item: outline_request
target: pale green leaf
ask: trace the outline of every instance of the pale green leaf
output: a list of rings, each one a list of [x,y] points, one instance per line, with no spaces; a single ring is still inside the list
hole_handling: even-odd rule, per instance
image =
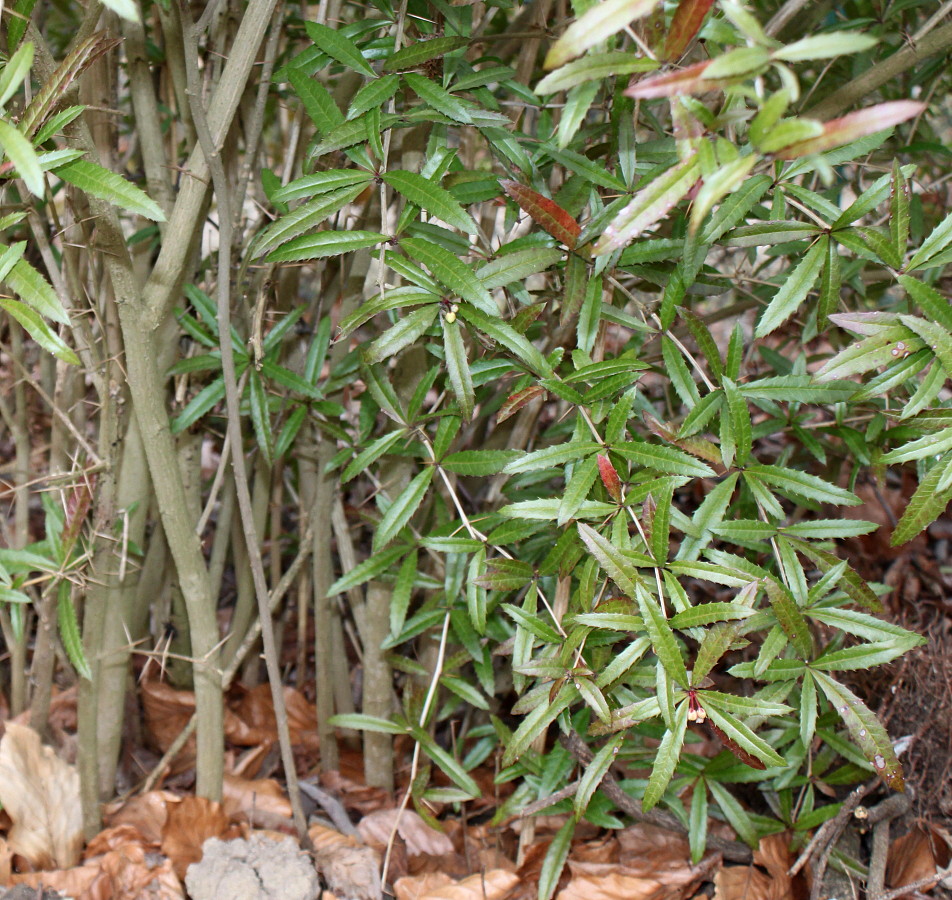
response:
[[[19,176],[32,194],[38,197],[44,196],[45,188],[43,172],[32,144],[20,131],[4,119],[0,118],[0,145],[5,155],[13,165]]]
[[[386,240],[388,236],[375,232],[354,230],[350,231],[333,231],[327,230],[311,235],[303,235],[289,241],[266,256],[267,262],[282,262],[303,261],[339,255],[374,246]]]
[[[339,30],[323,24],[307,21],[305,26],[308,36],[322,51],[346,67],[370,78],[375,78],[376,74],[364,58],[361,52],[353,42]]]
[[[545,69],[554,69],[579,56],[588,49],[598,44],[620,31],[636,19],[648,15],[658,4],[659,0],[599,0],[573,23],[550,49],[543,64]]]
[[[87,160],[76,160],[54,170],[56,175],[89,195],[106,201],[116,206],[154,221],[159,222],[165,221],[165,216],[161,208],[142,190],[118,174]]]
[[[434,467],[430,466],[421,471],[404,489],[392,503],[382,518],[373,537],[373,547],[376,552],[387,545],[407,523],[416,511],[425,496],[435,471]]]
[[[755,336],[759,338],[768,335],[793,315],[804,301],[812,288],[826,259],[828,237],[823,237],[814,244],[793,271],[786,275],[783,284],[771,300],[761,316],[756,327]]]

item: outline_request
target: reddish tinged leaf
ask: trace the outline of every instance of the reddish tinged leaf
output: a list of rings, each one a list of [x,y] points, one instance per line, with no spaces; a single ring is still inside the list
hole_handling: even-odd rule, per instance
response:
[[[680,0],[671,23],[667,36],[662,57],[666,61],[675,61],[680,58],[699,31],[710,8],[713,4],[713,0]]]
[[[715,725],[707,720],[707,724],[717,737],[724,745],[738,760],[751,767],[758,770],[765,770],[766,766],[764,762],[751,754],[734,741]]]
[[[514,414],[530,402],[538,397],[542,396],[546,393],[545,389],[538,385],[534,385],[517,392],[509,397],[502,405],[497,414],[497,425]]]
[[[569,213],[552,200],[526,186],[512,180],[502,180],[500,184],[507,195],[511,198],[538,224],[551,235],[570,249],[574,249],[581,230],[580,226]]]
[[[736,83],[743,79],[735,78],[704,78],[703,74],[712,61],[708,60],[692,65],[680,70],[648,77],[632,82],[624,93],[628,96],[643,99],[655,99],[681,95],[701,93],[718,90]]]
[[[601,479],[610,496],[617,502],[621,502],[622,496],[620,479],[617,471],[607,456],[597,454],[597,460],[598,468]]]
[[[917,116],[926,108],[926,104],[915,101],[894,101],[876,105],[824,123],[824,132],[819,136],[792,144],[778,151],[775,156],[782,159],[791,159],[810,154],[819,153],[851,142],[863,137],[892,127]]]

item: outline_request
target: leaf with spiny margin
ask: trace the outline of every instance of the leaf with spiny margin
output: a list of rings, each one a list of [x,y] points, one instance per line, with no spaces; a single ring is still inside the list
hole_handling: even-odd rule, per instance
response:
[[[472,417],[475,401],[473,383],[461,330],[456,323],[449,323],[444,316],[440,321],[443,333],[445,362],[451,388],[460,408],[460,413],[466,421]]]
[[[590,456],[580,461],[575,467],[566,485],[561,502],[557,525],[562,526],[572,519],[587,497],[598,476],[598,468],[596,456]]]
[[[368,185],[373,177],[371,173],[353,169],[335,169],[316,173],[296,179],[288,184],[273,191],[270,195],[272,202],[286,202],[328,193],[343,188],[351,187],[356,184]]]
[[[70,596],[70,583],[67,579],[58,584],[57,616],[58,626],[58,633],[68,658],[79,676],[91,681],[93,676],[84,652],[82,639],[75,608]]]
[[[329,56],[346,67],[370,78],[378,77],[353,41],[336,29],[320,23],[307,21],[304,28],[312,42]]]
[[[0,118],[0,147],[15,169],[17,174],[23,181],[32,194],[41,198],[45,192],[45,183],[42,170],[32,143],[16,128],[4,119]]]
[[[842,590],[855,602],[875,612],[882,611],[882,606],[877,596],[862,577],[847,564],[833,554],[805,541],[799,541],[796,546],[798,551],[812,561],[824,573],[845,564],[845,568],[842,574],[836,581],[837,586]]]
[[[747,466],[746,472],[756,476],[782,493],[789,493],[819,502],[850,506],[861,505],[862,500],[852,492],[831,484],[820,478],[805,472],[775,465],[756,465]]]
[[[530,747],[533,742],[561,712],[578,698],[578,692],[570,682],[566,682],[561,687],[553,700],[548,703],[541,703],[532,710],[520,724],[512,736],[506,747],[501,764],[504,768],[515,762]]]
[[[466,476],[486,476],[500,473],[508,463],[521,456],[521,452],[514,450],[465,450],[450,454],[440,461],[440,465],[449,471]]]
[[[922,480],[906,507],[890,539],[891,546],[899,546],[911,540],[938,518],[946,508],[952,496],[952,485],[942,491],[937,491],[938,487],[952,468],[952,453],[946,453],[930,470]]]
[[[736,386],[741,395],[749,399],[762,399],[777,402],[792,402],[830,404],[845,402],[859,389],[854,382],[845,380],[816,383],[810,375],[796,375],[792,374],[764,378],[740,384]]]
[[[414,73],[408,73],[403,76],[408,86],[422,100],[438,112],[461,124],[473,124],[472,107],[461,100],[425,76]]]
[[[712,477],[715,473],[713,469],[684,452],[675,448],[653,444],[641,441],[615,443],[610,449],[619,455],[651,470],[671,475],[682,475],[692,477]]]
[[[786,760],[781,756],[762,738],[757,735],[746,725],[733,715],[719,702],[715,694],[705,698],[705,709],[712,725],[744,751],[759,760],[766,766],[787,766]],[[752,761],[747,763],[753,765]]]
[[[407,523],[416,511],[425,496],[436,468],[429,465],[410,482],[392,503],[383,516],[373,536],[373,548],[376,552],[387,545]]]
[[[412,311],[402,317],[397,323],[375,339],[369,346],[362,350],[365,361],[369,363],[379,362],[397,353],[413,343],[424,334],[436,318],[438,307],[432,304]]]
[[[425,265],[437,280],[451,291],[470,303],[487,316],[498,317],[498,307],[492,297],[473,272],[471,268],[451,252],[428,240],[417,238],[405,238],[400,241],[401,248],[415,260]]]
[[[537,896],[538,900],[550,900],[557,888],[569,854],[576,826],[576,821],[574,817],[568,819],[559,829],[552,840],[545,854],[540,871]]]
[[[554,370],[537,348],[522,335],[517,332],[508,324],[495,317],[491,317],[476,307],[465,305],[460,308],[458,315],[481,332],[512,352],[519,361],[535,374],[543,378],[554,378]]]
[[[72,365],[79,365],[80,361],[74,352],[44,320],[31,308],[17,300],[0,297],[0,307],[8,312],[27,332],[40,347],[62,360]]]
[[[539,225],[548,233],[570,249],[574,250],[581,228],[572,216],[554,201],[518,182],[510,180],[501,180],[500,184],[505,193],[512,199]]]
[[[952,240],[952,213],[950,213],[926,238],[910,260],[906,267],[906,271],[911,271],[917,268],[922,267],[945,248]]]
[[[590,8],[573,23],[548,51],[543,65],[546,70],[554,69],[581,55],[588,49],[600,43],[623,29],[634,20],[648,15],[658,4],[660,0],[603,0]]]
[[[937,357],[948,377],[952,379],[952,334],[940,325],[916,316],[906,315],[899,315],[900,321],[918,335],[924,341]]]
[[[885,728],[872,711],[854,694],[846,687],[823,672],[812,670],[813,678],[845,723],[851,738],[887,785],[897,791],[904,791],[904,782],[902,768]]]
[[[64,324],[70,324],[70,320],[56,293],[44,276],[25,259],[19,257],[12,265],[3,278],[12,290],[30,307],[45,318]],[[20,255],[15,246],[5,249],[4,257],[8,252],[15,256]]]
[[[655,806],[661,799],[670,782],[679,761],[687,726],[688,703],[682,703],[676,710],[672,729],[667,730],[655,754],[655,759],[650,777],[642,801],[642,808],[646,812]]]
[[[386,235],[374,232],[356,230],[350,231],[333,231],[329,230],[310,235],[303,235],[289,241],[270,253],[266,258],[268,262],[282,262],[303,261],[339,255],[374,246],[388,239]]]
[[[907,275],[899,275],[898,281],[913,301],[926,313],[927,317],[940,325],[948,331],[952,331],[952,304],[933,287]]]
[[[643,588],[636,584],[636,595],[648,635],[651,639],[654,652],[672,679],[683,688],[687,688],[689,684],[686,668],[676,639],[669,623],[654,598]]]
[[[475,222],[469,214],[463,210],[451,193],[435,182],[419,174],[403,170],[390,170],[382,176],[383,180],[412,203],[422,208],[435,217],[469,234],[473,234],[478,230]]]
[[[826,260],[828,236],[823,236],[810,249],[804,258],[793,271],[786,274],[782,285],[771,300],[761,316],[754,335],[759,338],[768,335],[790,318],[799,308],[811,290],[822,267]]]
[[[470,43],[470,38],[463,36],[445,36],[417,42],[405,47],[388,57],[383,66],[383,72],[399,72],[418,67],[431,60],[439,58]]]
[[[579,522],[577,526],[580,536],[605,573],[611,578],[625,595],[633,598],[636,594],[636,585],[641,580],[636,570],[620,550],[611,543],[608,539],[586,524]]]
[[[571,441],[566,443],[543,448],[525,453],[507,465],[503,471],[507,474],[517,474],[545,469],[583,458],[596,453],[601,446],[593,441]]]
[[[895,253],[901,259],[905,254],[909,233],[910,218],[909,205],[909,188],[908,183],[902,171],[898,158],[894,158],[892,175],[890,201],[890,220],[889,224],[890,236]]]
[[[324,136],[342,124],[346,120],[326,87],[314,78],[293,66],[287,69],[287,76],[297,97],[301,99],[307,113],[319,135]]]
[[[283,244],[320,224],[326,219],[354,200],[364,190],[364,185],[359,183],[327,192],[322,192],[315,198],[297,207],[286,215],[282,216],[258,234],[252,244],[251,253],[256,256]]]
[[[625,733],[614,736],[598,751],[588,765],[580,778],[573,802],[577,822],[584,814],[595,791],[612,765],[625,738]]]
[[[766,585],[767,594],[777,620],[800,657],[806,661],[811,659],[814,652],[813,641],[809,626],[790,592],[772,578],[767,580]]]
[[[479,267],[476,272],[477,279],[488,289],[503,287],[509,284],[524,281],[527,277],[547,270],[562,258],[563,252],[553,248],[531,248],[501,255]]]

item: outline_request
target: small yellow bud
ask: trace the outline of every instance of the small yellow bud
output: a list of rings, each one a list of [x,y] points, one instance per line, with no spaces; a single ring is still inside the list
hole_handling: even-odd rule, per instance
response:
[[[455,311],[451,311],[445,314],[445,320],[449,325],[455,322],[457,317]]]

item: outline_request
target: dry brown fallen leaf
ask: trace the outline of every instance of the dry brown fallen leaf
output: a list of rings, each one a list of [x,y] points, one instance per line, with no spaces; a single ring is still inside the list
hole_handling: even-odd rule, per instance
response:
[[[202,846],[207,838],[216,837],[225,840],[243,835],[239,827],[231,825],[220,804],[199,797],[187,796],[178,803],[170,806],[162,837],[161,850],[171,860],[176,875],[183,880],[188,866],[202,858]]]
[[[792,878],[787,874],[793,860],[788,848],[789,840],[786,835],[776,834],[762,839],[754,856],[754,865],[723,867],[714,877],[715,891],[714,900],[792,900],[810,895],[803,872]]]
[[[379,869],[380,861],[376,852],[371,848],[360,844],[355,838],[344,835],[330,828],[315,824],[307,830],[315,849],[315,860],[318,871],[331,891],[350,900],[378,900],[382,894]]]
[[[156,845],[161,844],[163,834],[168,817],[168,808],[181,802],[181,797],[165,790],[159,790],[136,796],[126,802],[107,806],[104,816],[104,824],[108,826],[131,825],[141,833],[144,839]]]
[[[78,862],[83,840],[78,774],[74,767],[60,760],[51,748],[43,746],[37,732],[27,726],[8,722],[0,746],[0,802],[13,823],[7,837],[11,849],[36,869],[67,868]]]
[[[889,850],[886,874],[886,884],[893,889],[933,876],[939,868],[944,868],[949,864],[950,848],[943,830],[929,823],[919,820],[911,831],[893,841]]]
[[[477,873],[457,882],[442,873],[430,873],[420,876],[410,876],[398,879],[394,886],[396,900],[502,900],[519,881],[518,876],[508,871],[499,869],[481,873]]]
[[[453,845],[448,837],[429,826],[417,812],[411,810],[390,809],[377,811],[362,818],[357,827],[359,834],[365,843],[373,847],[386,847],[395,824],[399,835],[405,843],[408,856],[426,855],[439,856],[455,852]]]
[[[273,779],[260,779],[254,780],[226,774],[223,783],[222,807],[231,821],[245,819],[252,824],[261,827],[277,828],[290,823],[292,814],[290,802],[278,782]]]

